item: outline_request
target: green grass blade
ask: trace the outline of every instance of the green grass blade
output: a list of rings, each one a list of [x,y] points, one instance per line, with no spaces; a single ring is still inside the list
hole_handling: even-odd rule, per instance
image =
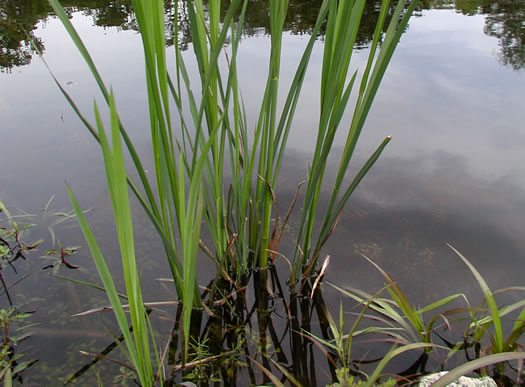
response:
[[[460,293],[456,294],[445,297],[426,306],[417,310],[417,314],[422,314],[441,307],[459,298],[464,298],[462,299],[466,300],[466,296],[464,294]]]
[[[53,278],[54,277],[67,281],[80,285],[88,287],[104,292],[106,292],[106,290],[103,286],[99,286],[95,284],[75,279],[61,276],[59,275],[53,274]],[[118,296],[123,299],[127,300],[128,298],[125,294],[119,293],[118,292]]]
[[[432,344],[426,343],[413,343],[397,348],[392,348],[382,359],[371,375],[369,377],[364,386],[369,387],[373,386],[377,379],[379,378],[382,371],[387,364],[389,362],[395,357],[405,352],[418,349],[425,349],[438,346]]]
[[[329,282],[325,281],[327,283],[343,294],[365,305],[370,309],[391,320],[398,324],[405,332],[409,334],[412,341],[416,341],[418,336],[414,331],[413,326],[409,325],[403,317],[393,306],[389,304],[388,300],[371,295],[357,289],[353,289],[350,291],[339,287]],[[392,301],[391,301],[394,305],[396,304]]]
[[[503,345],[504,341],[500,316],[500,312],[493,295],[491,291],[486,282],[481,275],[469,261],[457,250],[449,244],[447,244],[461,259],[465,263],[472,273],[476,279],[483,293],[489,309],[493,321],[494,327],[494,337],[496,350],[499,352],[503,352]]]
[[[70,200],[77,215],[78,221],[90,250],[107,295],[122,333],[124,336],[130,358],[134,365],[138,365],[138,356],[135,349],[132,345],[133,341],[128,328],[128,321],[125,314],[110,272],[92,232],[76,199],[67,183],[66,186]]]
[[[342,212],[347,202],[354,191],[378,159],[392,138],[388,135],[382,142],[373,154],[369,158],[359,171],[350,184],[343,193],[336,207],[332,212],[328,212],[324,219],[313,255],[314,259],[319,256],[321,248],[322,248],[333,231]]]
[[[391,278],[389,274],[385,272],[382,268],[366,256],[362,254],[363,257],[377,269],[390,285],[386,290],[391,294],[392,298],[414,327],[421,336],[424,331],[424,325],[422,321],[421,317],[414,309],[410,304],[408,300],[395,281]]]
[[[525,359],[525,352],[504,352],[501,353],[490,355],[468,362],[448,372],[448,373],[437,380],[431,385],[434,387],[444,387],[454,382],[462,376],[467,375],[476,370],[494,364],[515,360]]]

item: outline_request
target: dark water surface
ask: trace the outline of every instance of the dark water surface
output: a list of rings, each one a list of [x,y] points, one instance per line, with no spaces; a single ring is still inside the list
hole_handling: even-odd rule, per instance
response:
[[[333,257],[326,278],[336,284],[373,291],[384,285],[382,278],[358,254],[364,253],[390,272],[418,305],[452,293],[465,292],[476,304],[481,295],[473,277],[445,243],[452,244],[473,262],[492,288],[525,284],[525,98],[524,1],[466,1],[455,3],[425,1],[398,46],[365,126],[354,168],[389,134],[394,139],[352,198],[325,253]],[[0,199],[15,213],[20,209],[37,215],[31,221],[38,224],[31,237],[47,239],[40,252],[52,247],[48,229],[56,219],[50,212],[70,209],[63,180],[71,185],[83,207],[92,209],[88,218],[108,258],[118,255],[99,148],[75,116],[39,58],[28,48],[24,30],[37,40],[50,67],[87,117],[91,117],[93,99],[102,100],[86,66],[57,19],[53,17],[45,1],[2,1],[0,5],[0,139]],[[36,310],[34,335],[20,350],[41,361],[25,374],[29,385],[50,385],[66,377],[87,360],[77,350],[97,352],[110,341],[99,316],[73,319],[72,314],[105,304],[97,291],[59,280],[40,270],[46,263],[35,254],[20,266],[20,271],[35,273],[11,290],[16,304],[27,310]],[[112,85],[123,120],[145,158],[149,157],[148,129],[141,45],[129,1],[68,1],[72,19],[107,83]],[[322,42],[317,43],[291,136],[290,149],[283,171],[280,198],[286,204],[305,173],[315,140]],[[239,77],[249,117],[255,117],[265,79],[269,45],[261,2],[252,5],[239,55]],[[172,290],[154,280],[166,274],[162,249],[141,212],[137,211],[137,241],[147,300],[172,300]],[[308,37],[317,1],[292,3],[284,38],[282,85],[289,83]],[[91,282],[98,282],[86,245],[74,221],[54,226],[56,236],[66,245],[84,246],[70,261],[83,267],[76,271],[63,271],[59,273]],[[366,45],[373,31],[366,27],[361,31],[354,64],[362,68],[367,57]],[[167,308],[157,323],[169,331],[176,310]],[[337,308],[340,297],[326,288],[327,301]],[[52,195],[56,195],[46,215],[40,210]],[[366,18],[373,20],[374,2],[368,2]],[[179,25],[184,26],[184,6],[170,14],[180,13]],[[19,277],[6,269],[8,284]],[[187,34],[182,44],[192,47]],[[512,295],[506,301],[516,300],[523,295]],[[202,272],[203,284],[210,279]],[[190,60],[191,49],[184,53]]]

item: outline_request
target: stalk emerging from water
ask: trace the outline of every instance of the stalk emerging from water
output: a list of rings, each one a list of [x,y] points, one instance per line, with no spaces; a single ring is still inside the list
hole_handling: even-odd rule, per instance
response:
[[[117,113],[114,102],[83,43],[57,0],[49,0],[92,72],[110,109],[113,152],[109,148],[96,108],[97,131],[85,120],[63,88],[62,92],[102,147],[124,262],[130,273],[125,282],[137,305],[133,318],[139,330],[147,330],[139,318],[143,313],[138,305],[142,303],[132,244],[132,222],[128,206],[118,201],[128,194],[122,185],[126,182],[138,199],[160,236],[166,252],[178,295],[184,301],[183,326],[186,346],[189,339],[191,310],[202,305],[196,277],[199,244],[218,266],[216,271],[237,278],[256,268],[267,269],[270,250],[277,247],[272,238],[272,225],[277,212],[275,207],[280,169],[310,58],[322,25],[326,24],[320,91],[320,108],[317,141],[308,175],[307,187],[300,215],[299,233],[291,273],[291,285],[311,275],[323,246],[335,227],[345,204],[356,187],[378,158],[390,139],[386,137],[349,185],[344,185],[344,179],[373,100],[391,57],[416,5],[416,0],[407,7],[404,0],[398,1],[385,34],[383,30],[390,5],[388,0],[383,0],[366,67],[361,76],[352,119],[346,135],[346,141],[327,209],[321,218],[320,231],[315,234],[319,198],[332,145],[358,78],[358,70],[350,73],[352,53],[366,0],[324,0],[283,105],[279,106],[280,68],[283,30],[288,4],[288,0],[269,0],[270,33],[271,45],[266,84],[256,125],[250,133],[237,75],[237,57],[248,0],[232,0],[221,21],[221,0],[193,0],[186,3],[191,26],[193,52],[198,66],[200,87],[192,87],[183,56],[177,43],[174,48],[176,64],[171,76],[167,64],[165,43],[164,0],[132,0],[143,43],[151,138],[155,175],[153,184],[146,178],[146,171]],[[121,138],[132,159],[132,164],[139,177],[140,185],[136,185],[126,174],[120,147]],[[205,246],[201,239],[202,224],[211,237],[211,247]],[[136,344],[137,351],[147,351],[146,343],[141,341]],[[231,176],[231,187],[226,186],[226,176]],[[83,224],[84,232],[89,235],[87,225]],[[107,285],[111,289],[110,278],[106,278]],[[97,257],[97,265],[104,265]],[[144,378],[151,376],[144,370]],[[176,26],[174,36],[179,36]]]
[[[363,166],[349,185],[344,186],[343,182],[367,116],[389,62],[412,13],[418,1],[412,1],[406,10],[404,0],[398,2],[384,37],[383,28],[389,8],[389,0],[382,1],[381,7],[370,50],[366,67],[362,75],[351,124],[346,136],[346,141],[330,196],[327,209],[322,217],[322,224],[316,239],[313,234],[320,192],[328,160],[336,133],[339,128],[358,74],[357,69],[347,82],[352,55],[352,51],[366,0],[331,2],[326,31],[323,59],[320,106],[321,110],[317,140],[311,167],[301,216],[299,233],[291,282],[295,283],[301,276],[308,278],[317,262],[321,249],[336,226],[344,206],[359,183],[377,160],[391,138],[386,138]]]

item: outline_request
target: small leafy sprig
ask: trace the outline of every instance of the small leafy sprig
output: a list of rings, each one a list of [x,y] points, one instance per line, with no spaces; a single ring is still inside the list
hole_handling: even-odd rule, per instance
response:
[[[17,344],[31,335],[31,333],[26,332],[23,326],[16,331],[23,332],[14,335],[9,332],[9,328],[15,323],[21,322],[30,317],[31,313],[19,313],[16,307],[11,307],[7,309],[0,309],[0,329],[2,336],[0,354],[0,380],[6,385],[11,385],[12,381],[17,380],[22,383],[21,372],[34,364],[37,360],[18,362],[24,355],[15,353],[15,348]]]
[[[53,274],[57,274],[58,271],[61,266],[65,266],[69,269],[77,269],[81,267],[70,263],[67,257],[74,255],[80,247],[78,246],[71,246],[64,248],[60,240],[58,240],[58,249],[54,249],[48,250],[42,258],[53,259],[55,261],[51,264],[47,265],[42,269],[53,269]]]
[[[14,306],[8,290],[9,289],[4,279],[3,272],[6,266],[10,266],[16,274],[17,271],[13,263],[20,258],[26,260],[26,254],[28,251],[36,249],[42,242],[42,240],[30,243],[25,242],[23,239],[24,234],[34,225],[30,224],[19,225],[13,218],[8,210],[1,200],[0,203],[0,213],[4,213],[6,217],[5,221],[8,225],[0,227],[0,283],[1,281],[5,293],[8,299],[10,306]]]

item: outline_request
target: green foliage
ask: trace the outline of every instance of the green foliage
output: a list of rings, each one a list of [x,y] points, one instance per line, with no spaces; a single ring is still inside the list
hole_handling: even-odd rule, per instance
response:
[[[345,204],[357,186],[378,158],[391,138],[386,138],[361,168],[350,184],[346,185],[344,181],[365,121],[383,76],[397,44],[418,1],[411,2],[407,9],[403,0],[398,2],[385,36],[382,32],[389,6],[390,1],[383,1],[370,48],[367,64],[361,76],[357,98],[353,109],[354,113],[349,128],[346,133],[346,141],[342,155],[338,162],[338,167],[335,181],[331,189],[331,193],[325,213],[321,215],[322,223],[318,236],[314,236],[314,225],[317,218],[319,195],[324,179],[327,162],[337,130],[344,125],[342,118],[353,90],[353,86],[358,78],[357,69],[347,81],[352,56],[352,52],[364,7],[365,0],[341,2],[330,1],[323,56],[323,62],[321,78],[320,112],[319,125],[315,150],[308,177],[307,187],[300,217],[300,226],[291,279],[292,285],[302,276],[308,278],[315,268],[321,249],[335,228]]]
[[[22,332],[17,334],[12,334],[9,329],[13,324],[17,324],[26,320],[31,315],[27,313],[19,313],[16,308],[11,307],[7,309],[0,309],[0,328],[2,340],[0,354],[0,380],[2,380],[5,386],[10,386],[15,379],[21,381],[21,373],[26,369],[32,365],[35,361],[19,361],[25,356],[22,354],[16,354],[15,349],[18,343],[27,338],[30,334],[23,331],[23,327],[17,330]]]
[[[211,359],[205,342],[198,342],[189,348],[192,309],[202,306],[196,279],[198,246],[216,262],[219,276],[234,281],[254,269],[267,269],[268,259],[279,246],[279,239],[289,216],[278,226],[277,192],[280,168],[313,47],[322,26],[325,34],[320,90],[320,109],[316,144],[308,171],[305,194],[300,210],[298,232],[290,279],[292,287],[312,275],[322,248],[334,230],[344,207],[354,190],[380,156],[390,139],[386,137],[348,184],[345,180],[362,129],[390,60],[417,2],[406,3],[400,0],[392,11],[388,0],[382,2],[365,69],[350,73],[352,54],[366,1],[324,0],[283,105],[279,105],[282,37],[289,2],[282,0],[269,0],[269,29],[271,42],[267,78],[255,128],[249,129],[237,75],[237,55],[247,4],[247,0],[233,0],[221,19],[221,2],[196,0],[187,3],[194,54],[199,70],[199,87],[192,87],[179,45],[175,45],[175,70],[168,71],[165,47],[164,4],[160,1],[133,0],[133,4],[143,41],[155,178],[150,181],[118,115],[113,95],[106,86],[88,52],[57,0],[49,0],[87,63],[110,109],[111,141],[107,139],[97,105],[94,109],[96,125],[92,126],[80,113],[63,88],[63,93],[101,146],[117,228],[131,319],[126,317],[110,272],[82,213],[71,192],[71,198],[125,340],[126,352],[144,386],[154,382],[150,346],[154,342],[142,299],[135,255],[128,187],[133,191],[161,237],[179,298],[184,301],[183,311],[184,361],[192,361],[196,367],[186,377],[199,381],[212,381],[205,359]],[[402,345],[387,352],[364,384],[370,385],[378,380],[385,365],[394,357],[411,350],[423,350],[427,353],[439,346],[432,342],[437,323],[449,324],[448,318],[461,312],[452,310],[426,318],[427,314],[442,308],[455,300],[464,300],[467,306],[462,309],[472,321],[461,343],[452,348],[449,355],[464,347],[470,337],[476,345],[488,336],[492,362],[508,355],[495,356],[518,348],[517,342],[525,330],[525,306],[522,301],[499,309],[492,292],[477,270],[456,251],[475,277],[483,292],[489,314],[480,316],[481,309],[472,309],[464,294],[453,294],[421,308],[414,307],[393,279],[376,264],[367,258],[386,280],[387,298],[354,289],[341,291],[366,307],[346,335],[341,309],[339,324],[328,318],[333,340],[311,337],[335,351],[340,362],[337,373],[340,384],[356,384],[350,372],[352,338],[372,331]],[[319,199],[328,161],[337,132],[346,125],[345,144],[325,213],[319,214]],[[521,310],[510,335],[504,338],[501,317],[515,310]],[[374,325],[358,330],[358,325],[367,310],[379,314],[385,325]],[[136,185],[128,176],[124,162],[124,150],[129,153],[141,185]],[[342,120],[350,100],[355,100],[351,122],[347,126]],[[213,241],[206,247],[201,239],[202,224]],[[55,253],[63,260],[68,252],[61,247]],[[226,187],[226,176],[232,176],[232,186]],[[7,255],[5,243],[0,253]],[[134,335],[128,332],[130,320]]]
[[[434,325],[441,319],[446,319],[446,314],[438,314],[433,316],[426,322],[422,314],[441,308],[457,299],[463,299],[468,303],[465,295],[461,294],[455,294],[441,299],[422,308],[416,308],[412,306],[407,298],[393,279],[376,264],[366,257],[365,258],[376,267],[388,282],[386,288],[391,298],[375,296],[360,290],[354,289],[343,289],[335,285],[329,284],[343,294],[362,304],[385,319],[380,321],[387,321],[386,326],[378,326],[372,325],[360,330],[356,331],[354,335],[358,335],[372,332],[386,335],[405,345],[411,343],[422,343],[429,344],[426,350],[430,351],[432,342],[432,333],[434,329]]]
[[[465,341],[472,337],[471,346],[477,346],[481,344],[484,337],[488,336],[491,345],[485,350],[486,353],[491,352],[495,355],[511,351],[515,351],[519,349],[518,340],[522,337],[525,332],[525,299],[500,308],[497,304],[495,298],[495,294],[510,290],[525,290],[523,287],[515,287],[492,292],[484,279],[472,264],[457,250],[453,246],[448,245],[460,258],[471,271],[484,295],[484,299],[479,308],[471,313],[471,322],[465,333]],[[510,333],[505,339],[503,331],[502,317],[516,310],[520,311],[518,316],[514,319],[514,323]],[[482,310],[484,305],[487,305],[489,314],[478,318],[478,310]],[[504,369],[504,362],[497,363],[498,372],[503,373]],[[464,342],[453,347],[452,354],[458,349],[464,347]],[[476,358],[480,356],[479,349],[476,354]],[[488,330],[493,327],[493,334]]]
[[[31,243],[25,242],[25,235],[29,229],[34,225],[30,224],[19,225],[3,203],[0,200],[0,213],[4,213],[7,219],[2,219],[2,223],[7,223],[7,227],[0,226],[0,281],[4,290],[0,295],[5,293],[9,302],[10,306],[14,306],[9,292],[9,288],[4,279],[3,270],[9,265],[14,270],[14,262],[21,258],[25,260],[28,252],[37,248],[42,243],[42,239]],[[22,277],[19,281],[26,277]]]
[[[340,306],[339,319],[339,324],[336,323],[326,308],[324,308],[326,318],[329,324],[330,330],[333,336],[333,340],[326,340],[307,332],[304,333],[312,338],[312,339],[333,350],[337,353],[337,359],[339,363],[336,369],[336,373],[338,382],[331,385],[332,387],[347,386],[361,386],[363,382],[362,381],[354,382],[354,377],[352,374],[358,371],[352,369],[351,353],[352,345],[352,341],[357,328],[367,308],[365,306],[347,335],[344,334],[345,327],[343,309],[341,302]]]
[[[119,374],[114,376],[112,381],[113,385],[124,386],[131,386],[135,385],[134,381],[135,377],[135,373],[129,369],[125,367],[121,366],[120,368],[119,366]]]
[[[53,263],[47,265],[42,269],[52,269],[52,273],[57,276],[60,267],[64,266],[70,269],[77,269],[80,267],[70,263],[68,257],[73,255],[77,252],[80,247],[76,246],[63,247],[61,242],[62,241],[58,240],[58,249],[52,249],[47,251],[42,258],[44,258],[52,261]]]
[[[339,365],[336,370],[338,382],[332,386],[374,386],[381,376],[381,372],[386,365],[395,357],[405,352],[415,350],[429,348],[432,344],[422,342],[410,343],[404,343],[400,348],[393,347],[381,360],[371,375],[367,375],[362,371],[358,369],[352,369],[351,352],[353,338],[365,332],[369,328],[360,331],[357,329],[368,308],[374,309],[373,304],[375,297],[371,296],[367,301],[363,302],[364,306],[361,312],[352,326],[347,335],[344,335],[344,318],[342,304],[340,304],[340,311],[339,324],[335,323],[329,312],[325,310],[325,314],[329,324],[334,339],[330,341],[322,339],[309,333],[305,333],[316,341],[335,351],[338,356]],[[354,378],[353,374],[359,374],[367,380],[354,382]],[[388,386],[395,385],[395,381],[389,379],[380,385]],[[336,288],[344,293],[344,289]],[[379,333],[382,329],[378,329],[375,333]]]
[[[201,384],[207,385],[214,382],[221,382],[220,375],[216,375],[210,374],[209,370],[210,364],[205,361],[205,359],[212,356],[208,349],[208,347],[205,340],[201,342],[200,337],[191,341],[191,355],[189,358],[190,363],[194,363],[195,365],[189,373],[185,374],[184,379]]]
[[[317,142],[308,178],[291,278],[293,287],[302,278],[309,278],[316,265],[320,250],[334,229],[345,204],[356,187],[378,158],[390,139],[385,139],[348,186],[343,182],[358,139],[384,73],[417,2],[413,0],[407,7],[404,0],[399,0],[384,35],[383,30],[390,1],[383,0],[367,64],[360,78],[358,91],[352,89],[358,78],[357,70],[348,78],[354,45],[366,1],[324,0],[283,105],[279,107],[282,34],[288,6],[287,0],[269,0],[269,20],[271,44],[266,84],[256,125],[250,131],[237,78],[237,55],[248,0],[233,0],[223,16],[219,0],[209,0],[206,10],[202,0],[187,3],[194,54],[199,69],[200,87],[192,87],[179,45],[175,45],[175,68],[170,72],[167,67],[163,1],[133,0],[133,6],[143,42],[151,137],[155,175],[151,182],[118,115],[113,96],[104,83],[89,53],[58,0],[48,0],[88,65],[110,110],[112,151],[106,138],[98,108],[95,103],[95,125],[91,125],[81,114],[63,88],[59,87],[88,129],[101,145],[122,255],[135,342],[126,337],[127,349],[142,382],[152,379],[150,368],[147,329],[134,253],[132,221],[129,206],[127,182],[148,215],[163,243],[179,298],[184,302],[182,331],[188,348],[192,308],[202,306],[196,276],[199,244],[216,263],[219,275],[236,279],[257,268],[267,269],[270,252],[278,250],[279,240],[273,218],[278,218],[276,194],[280,169],[311,54],[322,25],[326,22],[325,42],[320,90],[320,112]],[[314,235],[319,197],[329,154],[338,128],[344,125],[342,117],[352,94],[356,97],[353,117],[346,134],[346,142],[327,210],[322,217],[321,231]],[[109,272],[88,226],[70,192],[80,222],[122,330],[127,330],[127,321],[121,313],[121,306]],[[123,160],[124,149],[128,151],[140,182],[140,188],[128,177]],[[201,239],[201,227],[204,222],[212,241],[212,247],[205,246]],[[228,190],[225,176],[232,176],[233,182]],[[223,55],[228,40],[228,53]],[[174,36],[178,36],[176,22]]]
[[[503,352],[503,334],[499,310],[494,297],[486,282],[478,271],[474,267],[461,253],[451,246],[449,246],[463,261],[468,267],[476,279],[483,293],[486,302],[488,306],[492,322],[494,326],[494,333],[493,350],[496,352]],[[475,336],[479,337],[480,333]],[[479,322],[476,321],[477,326]]]
[[[150,353],[149,322],[143,302],[135,257],[134,241],[130,209],[127,192],[127,182],[117,117],[113,98],[111,94],[110,101],[112,147],[111,149],[95,103],[95,112],[99,136],[103,152],[109,191],[113,206],[122,257],[122,261],[133,334],[129,331],[129,322],[126,316],[111,274],[98,245],[82,212],[69,187],[68,192],[83,232],[85,236],[120,328],[125,338],[126,349],[125,353],[135,368],[142,386],[151,386],[154,379]]]
[[[347,72],[365,0],[350,2],[325,1],[321,7],[318,18],[281,112],[277,108],[280,68],[281,36],[288,2],[270,1],[270,28],[272,45],[266,86],[252,144],[247,143],[249,135],[236,74],[236,57],[246,2],[233,1],[220,24],[218,0],[209,2],[209,17],[205,17],[202,2],[197,0],[188,7],[192,29],[194,50],[201,74],[200,104],[194,96],[179,49],[175,49],[177,62],[176,74],[177,84],[172,84],[166,65],[162,17],[164,8],[160,2],[146,3],[136,0],[134,5],[144,44],[150,108],[151,135],[154,154],[158,199],[154,198],[143,168],[123,127],[119,122],[120,129],[140,177],[146,197],[134,190],[163,238],[178,287],[182,290],[181,282],[193,281],[195,255],[194,246],[200,235],[198,215],[201,210],[213,239],[215,259],[225,267],[233,267],[242,272],[248,268],[250,251],[258,254],[253,264],[266,268],[268,250],[277,248],[270,236],[272,213],[280,167],[311,52],[320,27],[328,14],[322,77],[319,137],[310,173],[298,246],[304,246],[296,257],[293,282],[308,262],[310,270],[315,265],[317,254],[334,227],[339,214],[352,191],[378,157],[388,140],[383,142],[348,188],[343,189],[341,185],[356,143],[378,87],[394,49],[415,6],[414,1],[402,16],[404,1],[399,2],[385,36],[381,37],[389,2],[384,0],[367,66],[363,73],[354,118],[348,132],[347,143],[321,233],[315,251],[310,255],[310,246],[319,192],[332,142],[351,94],[357,71],[347,85]],[[87,62],[107,102],[109,94],[87,50],[57,1],[51,0],[52,5]],[[229,32],[231,43],[231,52],[227,77],[221,76],[219,57]],[[169,104],[170,92],[180,115],[182,145],[173,130]],[[234,182],[228,196],[224,182],[227,152]],[[193,298],[194,288],[186,284],[183,298]],[[242,4],[238,27],[233,26],[233,17]],[[185,117],[183,109],[185,96],[191,112],[191,117]],[[180,235],[182,253],[177,253],[176,232]],[[206,189],[200,184],[204,176]],[[182,267],[177,262],[182,254]],[[98,137],[92,127],[88,125],[93,134]]]
[[[379,271],[386,281],[385,287],[390,297],[380,297],[355,289],[343,289],[335,285],[329,284],[344,295],[349,297],[363,305],[363,311],[355,322],[359,323],[363,317],[373,322],[362,329],[352,328],[346,339],[369,333],[383,335],[390,340],[400,343],[402,347],[392,349],[381,361],[369,380],[378,375],[379,370],[395,356],[409,349],[424,349],[428,353],[434,348],[448,349],[445,361],[461,350],[468,351],[472,348],[476,349],[474,355],[476,359],[463,365],[452,371],[439,385],[445,385],[474,370],[491,365],[496,365],[497,374],[503,375],[505,362],[512,360],[521,360],[525,356],[518,342],[525,331],[525,301],[522,300],[499,308],[494,295],[511,290],[524,291],[523,287],[511,287],[492,292],[481,275],[467,259],[457,250],[449,245],[471,271],[483,292],[484,300],[478,308],[472,308],[465,294],[457,294],[445,297],[422,308],[414,308],[397,284],[381,267],[365,256],[364,257]],[[453,321],[470,321],[462,338],[455,345],[443,339],[448,348],[436,344],[432,338],[440,325],[451,331]],[[341,338],[342,333],[335,333],[333,342],[320,341],[325,345],[337,351],[339,358],[345,359],[349,357],[351,346],[343,346]],[[511,320],[515,322],[510,332],[506,337],[503,333],[502,317],[519,310],[519,315]],[[456,300],[463,300],[467,306],[442,311],[443,307]],[[342,370],[349,370],[348,362],[342,362]],[[437,312],[427,320],[423,316],[433,311]],[[365,309],[374,312],[374,315],[364,314]],[[489,342],[488,346],[479,350]],[[493,334],[489,329],[493,327]],[[471,358],[467,352],[467,359]],[[442,324],[436,325],[440,320]]]
[[[3,221],[7,223],[7,227],[0,227],[0,258],[2,261],[2,269],[6,263],[11,263],[15,261],[19,258],[25,259],[25,253],[38,247],[44,240],[40,240],[29,243],[24,240],[24,236],[34,224],[19,224],[0,200],[0,213],[4,213],[6,217]]]
[[[344,368],[340,368],[336,370],[338,382],[328,385],[328,387],[362,387],[366,386],[366,382],[361,380],[355,380],[354,376],[349,374],[348,369]],[[392,387],[398,385],[394,379],[389,379],[383,382],[374,384],[374,386],[383,387]]]

